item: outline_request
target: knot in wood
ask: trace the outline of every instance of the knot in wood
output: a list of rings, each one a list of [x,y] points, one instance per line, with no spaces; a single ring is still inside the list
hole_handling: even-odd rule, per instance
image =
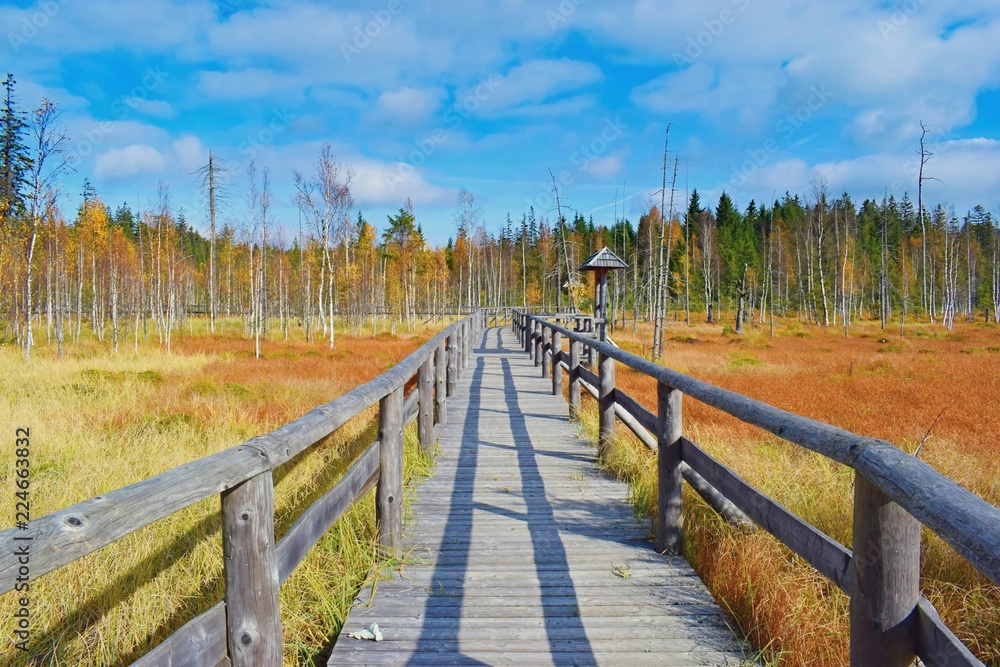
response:
[[[65,520],[70,525],[75,527],[79,527],[83,525],[83,521],[80,518],[73,516],[70,517]]]

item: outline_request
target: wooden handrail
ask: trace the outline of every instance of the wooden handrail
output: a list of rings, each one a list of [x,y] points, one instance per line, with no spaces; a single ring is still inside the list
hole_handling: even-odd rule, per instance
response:
[[[600,417],[599,456],[603,456],[613,435],[616,415],[632,429],[646,428],[658,439],[659,490],[658,548],[679,554],[682,532],[678,484],[685,466],[690,466],[712,489],[707,499],[723,496],[743,512],[726,516],[748,516],[802,556],[852,597],[852,664],[907,665],[917,654],[928,664],[981,664],[940,620],[930,603],[919,597],[919,521],[941,537],[990,580],[1000,584],[1000,510],[912,456],[881,440],[861,436],[778,408],[674,371],[538,316],[520,311],[513,315],[520,340],[537,361],[546,352],[554,361],[565,359],[565,353],[544,341],[557,335],[569,341],[570,415],[579,411],[579,387],[582,383],[598,400]],[[681,394],[685,395],[855,469],[855,554],[761,494],[682,435],[679,420]],[[659,414],[654,425],[654,416],[613,385],[615,360],[658,381]],[[580,348],[599,352],[599,373],[595,375],[580,364]]]
[[[138,661],[136,665],[279,665],[281,658],[281,630],[276,591],[328,528],[376,484],[379,542],[390,554],[398,552],[402,523],[402,429],[419,416],[421,448],[431,449],[435,421],[444,422],[447,398],[457,391],[457,377],[468,364],[474,337],[484,328],[492,311],[495,321],[511,309],[480,309],[445,329],[386,372],[273,431],[239,445],[31,521],[26,528],[0,531],[0,595],[13,589],[18,579],[17,538],[32,537],[32,579],[46,574],[157,521],[212,496],[222,495],[226,599],[191,621]],[[376,403],[380,404],[380,437],[365,451],[331,490],[306,509],[280,541],[274,542],[273,470],[312,446]],[[419,386],[403,399],[404,387],[416,374]]]

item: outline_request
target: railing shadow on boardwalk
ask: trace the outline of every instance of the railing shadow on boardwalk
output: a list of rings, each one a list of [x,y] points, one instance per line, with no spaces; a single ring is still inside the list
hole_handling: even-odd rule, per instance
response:
[[[556,514],[544,494],[525,494],[526,511],[522,513],[475,501],[472,483],[476,477],[479,448],[490,445],[481,440],[480,425],[483,377],[486,372],[485,358],[479,356],[462,432],[471,437],[464,438],[458,453],[457,473],[442,541],[454,545],[447,560],[439,559],[431,579],[430,590],[448,590],[448,597],[430,595],[424,611],[424,622],[415,656],[432,651],[446,651],[461,655],[458,641],[464,592],[461,581],[467,571],[472,543],[465,540],[470,528],[469,510],[494,513],[526,523],[535,553],[545,550],[548,563],[556,567],[537,568],[543,618],[547,633],[551,634],[557,618],[563,634],[569,629],[578,637],[575,656],[558,653],[558,645],[550,638],[556,664],[597,665],[580,617],[571,617],[567,626],[566,615],[555,604],[551,591],[559,590],[559,606],[566,606],[567,590],[575,605],[576,596],[565,551],[561,544],[553,545],[553,535],[537,524],[552,525]],[[516,447],[503,449],[516,449],[518,468],[523,485],[543,491],[544,483],[537,464],[535,448],[514,386],[509,361],[502,359],[504,394]],[[463,656],[471,664],[485,664],[468,656]]]

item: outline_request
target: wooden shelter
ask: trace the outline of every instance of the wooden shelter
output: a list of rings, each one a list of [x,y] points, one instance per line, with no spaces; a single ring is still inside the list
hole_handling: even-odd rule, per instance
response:
[[[599,340],[606,340],[607,306],[608,302],[607,275],[609,271],[625,269],[628,265],[611,251],[607,247],[603,247],[585,260],[578,270],[583,271],[593,271],[595,275],[595,321]]]

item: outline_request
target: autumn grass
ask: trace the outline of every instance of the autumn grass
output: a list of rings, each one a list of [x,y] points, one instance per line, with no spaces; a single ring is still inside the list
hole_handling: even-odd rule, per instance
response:
[[[266,341],[262,360],[253,359],[252,344],[235,334],[176,336],[169,354],[153,343],[111,354],[106,345],[90,340],[69,347],[60,360],[53,349],[40,346],[27,366],[16,349],[0,346],[0,430],[12,444],[16,427],[31,428],[31,507],[34,518],[132,483],[237,444],[271,430],[386,370],[433,335],[427,328],[406,334],[338,338],[334,351],[324,342]],[[34,582],[31,591],[32,635],[27,655],[13,649],[15,594],[0,596],[0,665],[127,665],[157,645],[172,632],[223,598],[220,503],[213,497],[162,520]],[[337,634],[355,593],[368,574],[385,564],[375,562],[373,499],[370,493],[329,531],[280,590],[286,665],[325,664],[323,651]],[[334,485],[350,464],[375,437],[374,407],[315,447],[275,470],[276,534],[279,539],[306,507]],[[0,506],[5,526],[14,521],[14,455],[0,457]],[[419,455],[411,427],[405,438],[408,477],[427,470],[429,462]]]
[[[741,336],[723,333],[721,326],[672,324],[668,330],[664,364],[698,378],[800,414],[868,436],[882,438],[911,453],[923,439],[920,457],[941,472],[997,506],[1000,500],[1000,360],[1000,327],[957,323],[953,332],[934,325],[909,326],[904,339],[869,324],[855,329],[849,339],[836,331],[781,321],[775,338],[758,329]],[[838,665],[849,663],[848,597],[764,531],[745,533],[722,522],[692,491],[685,489],[686,555],[716,597],[771,665]],[[688,398],[684,405],[684,433],[756,487],[849,548],[852,541],[853,471]],[[956,634],[988,665],[1000,665],[1000,588],[988,581],[933,533],[924,528],[922,540],[922,590]],[[607,467],[631,483],[633,505],[642,517],[656,512],[656,458],[622,426]],[[619,365],[616,385],[651,408],[656,406],[655,382]],[[650,331],[632,337],[630,328],[612,335],[623,348],[642,355]],[[598,428],[592,400],[581,421],[592,438]]]

